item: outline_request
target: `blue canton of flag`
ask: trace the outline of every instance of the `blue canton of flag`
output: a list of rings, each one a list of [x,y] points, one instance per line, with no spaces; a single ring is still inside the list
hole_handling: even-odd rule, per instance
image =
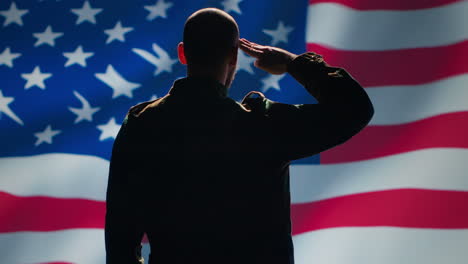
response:
[[[5,1],[0,4],[1,39],[0,46],[0,76],[1,80],[0,111],[1,141],[0,156],[21,156],[52,152],[58,152],[94,155],[108,159],[113,141],[127,110],[133,105],[165,95],[175,79],[185,76],[185,67],[178,62],[176,47],[182,39],[183,26],[187,17],[196,10],[205,7],[215,7],[226,10],[238,21],[241,36],[257,42],[285,48],[297,53],[305,52],[305,22],[307,1],[295,1],[285,6],[279,1],[166,1],[60,1],[45,0],[41,1]],[[304,103],[315,100],[288,75],[272,76],[252,66],[254,59],[239,51],[238,72],[228,95],[238,101],[250,90],[262,90],[269,98],[289,103]]]

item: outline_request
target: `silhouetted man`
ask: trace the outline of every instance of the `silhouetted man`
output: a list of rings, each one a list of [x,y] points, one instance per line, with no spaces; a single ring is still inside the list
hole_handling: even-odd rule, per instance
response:
[[[176,80],[166,96],[131,108],[114,143],[107,194],[106,239],[107,263],[139,263],[140,241],[146,232],[152,249],[149,263],[186,264],[193,263],[208,264],[245,263],[293,264],[293,246],[291,236],[289,174],[290,161],[319,153],[346,141],[367,125],[373,114],[373,107],[363,88],[342,69],[328,66],[318,54],[306,53],[298,56],[278,48],[263,46],[239,38],[238,26],[232,17],[219,9],[202,9],[191,15],[185,23],[183,41],[178,47],[179,60],[186,65],[188,77]],[[236,70],[238,48],[257,59],[254,65],[272,74],[289,73],[318,100],[319,104],[293,105],[272,102],[259,93],[250,93],[240,104],[226,96]]]

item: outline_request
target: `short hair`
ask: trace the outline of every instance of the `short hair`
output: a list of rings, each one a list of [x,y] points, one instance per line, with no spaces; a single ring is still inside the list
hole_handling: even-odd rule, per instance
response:
[[[236,21],[227,13],[219,9],[213,8],[206,8],[197,11],[190,16],[185,23],[184,28],[183,39],[185,55],[188,64],[207,66],[218,66],[225,62],[228,56],[237,45],[239,37],[239,30]]]

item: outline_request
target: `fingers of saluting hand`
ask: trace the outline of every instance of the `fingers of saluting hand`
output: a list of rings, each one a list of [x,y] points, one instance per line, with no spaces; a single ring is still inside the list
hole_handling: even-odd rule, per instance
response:
[[[240,43],[241,43],[252,48],[259,50],[263,50],[265,47],[256,43],[250,41],[244,38],[242,38],[241,40],[240,38]]]
[[[260,48],[263,48],[259,45],[251,42],[245,39],[240,39],[239,43],[240,45],[240,49],[249,55],[253,57],[257,58],[263,54],[263,50]]]

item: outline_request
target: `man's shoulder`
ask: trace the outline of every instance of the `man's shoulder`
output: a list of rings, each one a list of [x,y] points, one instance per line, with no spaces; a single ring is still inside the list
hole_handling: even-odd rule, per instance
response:
[[[282,109],[292,108],[296,106],[273,101],[266,97],[263,93],[256,91],[250,91],[244,96],[243,100],[239,102],[231,98],[227,97],[216,102],[217,106],[209,104],[209,107],[217,108],[216,111],[221,109],[218,107],[224,108],[223,112],[230,111],[234,114],[238,114],[250,116],[267,116],[275,112],[281,112]],[[170,94],[165,95],[165,96],[152,100],[140,103],[130,108],[127,115],[127,118],[140,118],[144,116],[149,115],[154,112],[163,107],[166,103],[170,104]]]
[[[165,100],[167,96],[167,95],[163,97],[162,97],[152,100],[140,103],[130,108],[127,115],[129,116],[138,117],[146,112],[150,111],[159,107]]]

